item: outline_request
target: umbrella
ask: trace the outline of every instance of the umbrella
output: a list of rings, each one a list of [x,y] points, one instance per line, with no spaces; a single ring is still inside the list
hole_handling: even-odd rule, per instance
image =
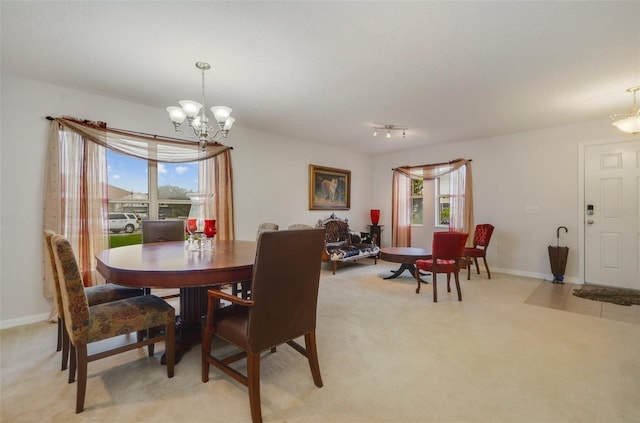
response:
[[[549,246],[548,249],[549,256],[552,274],[554,275],[553,283],[563,283],[564,275],[568,254],[569,247],[560,247],[559,244],[560,229],[564,229],[566,233],[568,231],[567,227],[561,226],[557,228],[557,246]]]

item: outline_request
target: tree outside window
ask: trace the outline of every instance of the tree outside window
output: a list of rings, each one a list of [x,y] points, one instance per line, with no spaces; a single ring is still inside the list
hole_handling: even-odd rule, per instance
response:
[[[424,217],[423,208],[423,179],[411,179],[412,188],[412,192],[411,197],[412,204],[411,225],[422,225]]]
[[[436,207],[435,215],[436,217],[436,226],[449,226],[450,218],[450,197],[449,192],[450,178],[450,174],[446,174],[437,179],[435,196],[436,195],[435,203]]]

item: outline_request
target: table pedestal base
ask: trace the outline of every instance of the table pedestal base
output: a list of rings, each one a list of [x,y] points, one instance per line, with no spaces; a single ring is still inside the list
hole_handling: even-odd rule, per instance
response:
[[[403,272],[408,270],[412,276],[413,277],[415,278],[415,274],[416,270],[415,265],[413,264],[402,263],[399,269],[393,271],[392,275],[382,278],[386,280],[396,278],[402,274]],[[421,273],[423,272],[419,273],[424,276],[429,275],[429,273]],[[422,283],[428,283],[428,282],[421,279],[420,279]]]

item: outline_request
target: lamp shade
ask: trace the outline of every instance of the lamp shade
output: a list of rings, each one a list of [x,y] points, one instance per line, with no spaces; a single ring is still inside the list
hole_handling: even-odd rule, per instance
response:
[[[223,130],[227,131],[231,129],[235,120],[233,117],[228,117],[230,118],[227,118],[224,125]]]
[[[181,100],[183,101],[178,101],[181,106],[186,116],[192,118],[199,114],[200,111],[203,105],[194,101],[186,100]]]
[[[170,119],[175,123],[181,123],[185,120],[186,116],[182,108],[174,106],[171,106],[166,108],[170,116]]]
[[[214,117],[218,123],[223,123],[229,118],[232,111],[232,109],[228,107],[224,106],[215,106],[211,108],[211,111],[214,115]]]
[[[621,131],[633,134],[640,133],[640,115],[636,115],[634,116],[630,116],[625,118],[619,119],[611,123],[615,126]]]

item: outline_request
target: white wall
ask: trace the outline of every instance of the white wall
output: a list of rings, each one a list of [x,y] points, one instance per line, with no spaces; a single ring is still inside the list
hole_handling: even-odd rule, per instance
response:
[[[570,281],[578,281],[578,225],[581,206],[578,202],[578,145],[582,142],[620,137],[607,119],[498,137],[425,147],[372,158],[298,140],[288,139],[241,127],[241,110],[238,121],[227,143],[233,146],[234,190],[236,213],[236,238],[253,240],[259,222],[272,221],[285,227],[292,223],[314,224],[330,212],[308,210],[308,165],[315,164],[352,170],[351,210],[336,212],[340,216],[348,217],[354,230],[365,231],[371,207],[381,209],[382,245],[389,246],[391,239],[391,169],[398,166],[427,164],[461,157],[473,159],[475,223],[491,223],[497,226],[488,256],[492,270],[537,277],[551,277],[546,247],[556,242],[556,227],[562,225],[569,228],[568,237],[563,237],[570,249],[566,275]],[[65,115],[107,121],[109,126],[171,136],[175,135],[164,110],[89,93],[76,91],[1,74],[0,210],[0,328],[46,319],[51,303],[42,296],[42,219],[45,152],[48,124],[44,117]],[[414,246],[430,247],[431,227],[414,232]],[[526,206],[539,206],[540,214],[525,214]],[[433,212],[426,207],[425,222],[433,221]]]
[[[58,116],[64,115],[105,121],[112,127],[171,136],[176,136],[164,109],[155,108],[89,93],[76,91],[3,74],[1,78],[0,207],[0,328],[47,319],[51,303],[42,295],[42,237],[44,170],[48,126],[47,115]],[[371,158],[320,145],[275,136],[242,127],[240,110],[237,123],[226,143],[233,146],[232,160],[234,169],[234,195],[236,215],[236,239],[254,239],[259,222],[272,221],[285,227],[293,223],[315,224],[318,219],[328,216],[330,212],[308,210],[308,165],[313,164],[352,170],[351,210],[335,212],[342,217],[348,217],[354,230],[364,230],[372,203]]]
[[[595,140],[609,140],[620,136],[607,119],[590,122],[509,135],[427,147],[374,158],[374,200],[382,209],[382,224],[390,226],[390,208],[392,168],[404,165],[420,165],[462,158],[472,159],[475,223],[492,223],[495,229],[487,257],[491,270],[528,276],[552,279],[547,250],[548,245],[556,245],[556,227],[567,226],[568,235],[561,234],[561,245],[569,245],[569,255],[566,272],[567,281],[579,282],[578,255],[582,250],[578,248],[579,223],[583,205],[578,204],[578,147],[580,143]],[[430,248],[432,228],[412,232],[412,246]],[[527,206],[539,207],[539,214],[526,214]],[[433,221],[433,212],[430,218],[425,215],[425,223]]]

